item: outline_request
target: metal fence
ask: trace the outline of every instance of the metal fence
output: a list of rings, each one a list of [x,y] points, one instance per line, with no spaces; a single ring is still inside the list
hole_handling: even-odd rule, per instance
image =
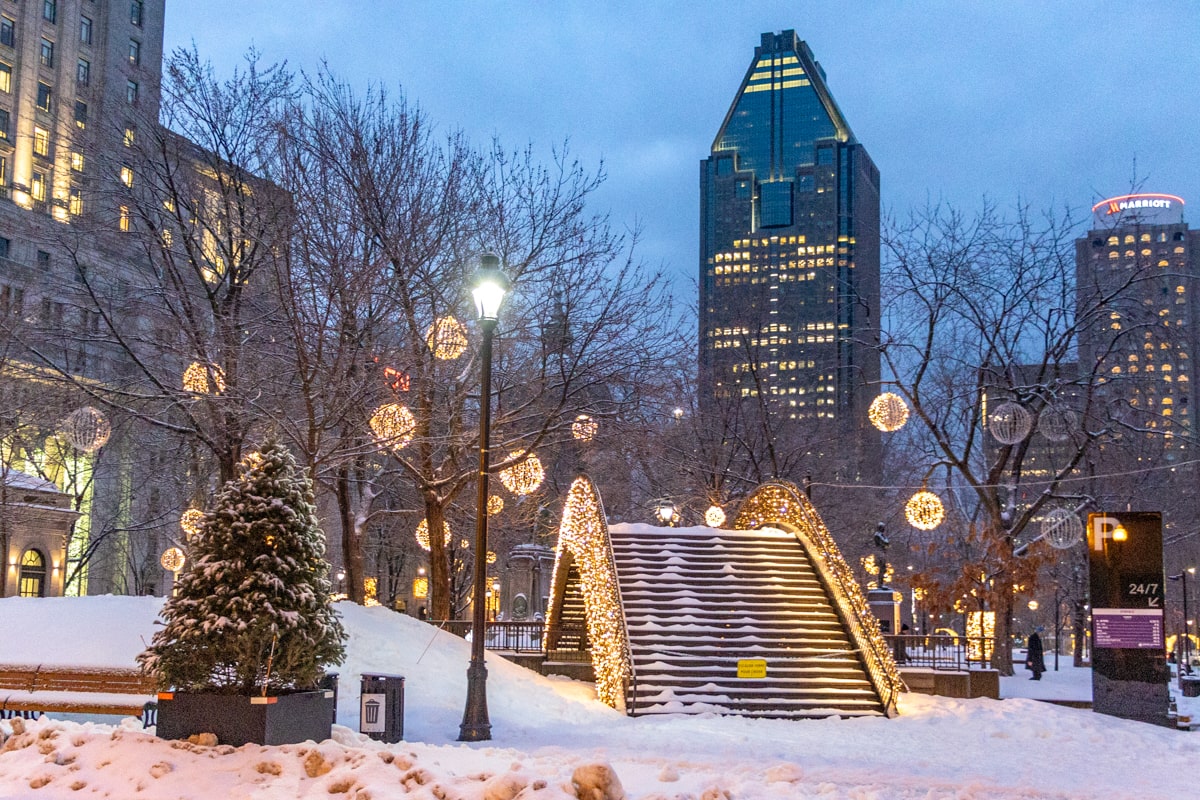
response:
[[[992,637],[969,637],[943,634],[928,635],[896,634],[885,636],[899,667],[924,667],[941,670],[991,669],[997,641]]]

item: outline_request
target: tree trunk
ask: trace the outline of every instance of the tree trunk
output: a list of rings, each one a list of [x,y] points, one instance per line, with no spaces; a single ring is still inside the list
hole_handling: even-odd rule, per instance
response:
[[[1084,667],[1084,658],[1086,603],[1084,599],[1076,599],[1074,606],[1074,612],[1072,616],[1072,630],[1074,635],[1073,652],[1073,664],[1077,667]]]
[[[424,493],[425,499],[426,520],[429,532],[430,552],[430,620],[447,620],[452,618],[451,585],[450,565],[447,556],[447,550],[442,532],[445,524],[444,507],[435,492],[428,491]]]
[[[361,605],[365,600],[365,563],[361,535],[356,525],[352,505],[348,465],[343,465],[338,468],[336,482],[336,493],[341,534],[344,569],[346,577],[346,593],[351,601]]]
[[[1007,591],[1000,592],[998,604],[1000,607],[996,609],[995,633],[996,643],[992,666],[998,669],[1001,676],[1011,676],[1013,672],[1012,645],[1012,621],[1015,603],[1014,599],[1015,595],[1011,590],[1011,578],[1005,577]]]

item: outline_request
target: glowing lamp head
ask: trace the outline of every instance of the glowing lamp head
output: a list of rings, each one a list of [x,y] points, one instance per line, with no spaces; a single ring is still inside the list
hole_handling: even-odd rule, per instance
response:
[[[1128,540],[1128,532],[1123,525],[1119,525],[1112,531],[1112,539],[1115,541],[1119,541],[1123,542]]]
[[[656,505],[655,512],[658,521],[663,525],[672,525],[679,515],[676,506],[670,500],[663,500]]]
[[[480,260],[481,266],[475,276],[472,291],[478,317],[482,321],[497,321],[501,303],[511,284],[508,278],[500,268],[500,260],[496,255],[484,254]]]

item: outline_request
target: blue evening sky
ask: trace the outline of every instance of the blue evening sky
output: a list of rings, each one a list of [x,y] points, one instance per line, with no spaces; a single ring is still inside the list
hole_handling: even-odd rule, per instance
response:
[[[985,197],[1010,206],[1020,198],[1040,207],[1071,207],[1083,219],[1094,200],[1127,192],[1136,174],[1144,190],[1179,194],[1189,203],[1188,220],[1200,225],[1200,3],[1187,0],[1134,2],[824,2],[610,2],[571,0],[517,2],[378,0],[167,0],[166,50],[192,44],[225,76],[252,44],[270,61],[312,71],[324,57],[339,76],[360,88],[372,83],[402,90],[441,127],[461,127],[481,145],[496,133],[510,148],[530,142],[545,155],[569,137],[572,152],[594,169],[602,158],[609,177],[595,207],[621,226],[642,226],[641,258],[688,280],[695,274],[698,245],[698,171],[764,32],[793,28],[811,47],[843,112],[881,171],[884,212],[901,215],[933,198],[973,210]]]

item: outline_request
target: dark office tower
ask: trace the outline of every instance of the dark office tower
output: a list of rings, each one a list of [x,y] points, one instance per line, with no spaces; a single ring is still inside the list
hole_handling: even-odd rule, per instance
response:
[[[879,359],[875,348],[879,315],[879,171],[855,138],[826,85],[825,75],[806,44],[790,29],[778,34],[765,33],[701,170],[699,395],[702,413],[761,432],[759,444],[788,450],[795,479],[811,473],[815,480],[872,480],[878,468],[879,435],[867,422],[867,406],[878,389]]]
[[[1200,231],[1192,230],[1183,219],[1183,199],[1172,195],[1143,193],[1110,198],[1094,205],[1094,225],[1086,237],[1076,240],[1077,320],[1080,327],[1079,363],[1097,364],[1103,376],[1094,405],[1092,429],[1112,429],[1113,435],[1101,445],[1092,465],[1100,478],[1092,491],[1112,498],[1137,510],[1163,511],[1168,559],[1172,558],[1176,540],[1200,552],[1194,532],[1200,521],[1200,508],[1186,500],[1195,494],[1197,414],[1200,395],[1191,362],[1200,356]]]

